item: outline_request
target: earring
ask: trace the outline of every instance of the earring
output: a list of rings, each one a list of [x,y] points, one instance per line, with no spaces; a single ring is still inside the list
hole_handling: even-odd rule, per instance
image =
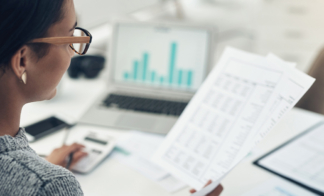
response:
[[[22,75],[21,79],[24,84],[28,83],[27,82],[27,74],[25,71]]]

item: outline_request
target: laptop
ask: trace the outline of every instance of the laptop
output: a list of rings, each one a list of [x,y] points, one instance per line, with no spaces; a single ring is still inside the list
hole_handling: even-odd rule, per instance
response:
[[[170,130],[177,120],[196,91],[203,82],[211,68],[213,35],[213,31],[206,27],[200,27],[188,25],[156,23],[124,22],[114,23],[112,39],[109,45],[108,85],[107,89],[90,108],[81,119],[80,123],[90,124],[123,129],[144,131],[156,133],[165,134]]]

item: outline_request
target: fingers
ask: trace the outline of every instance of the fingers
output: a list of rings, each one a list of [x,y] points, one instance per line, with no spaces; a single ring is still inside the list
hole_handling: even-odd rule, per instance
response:
[[[75,159],[76,161],[75,163],[80,160],[80,159],[86,155],[86,153],[83,153],[82,150],[84,147],[84,146],[80,144],[74,143],[74,144],[67,146],[68,145],[63,145],[62,147],[54,149],[53,151],[46,159],[50,162],[56,165],[61,165],[59,166],[65,167],[67,163],[66,160],[68,159],[66,159],[71,153],[75,153],[75,155],[74,159],[72,157],[72,161],[71,164],[73,164],[73,160]]]
[[[190,192],[192,194],[196,192],[196,190],[195,189],[191,189]]]
[[[206,196],[219,196],[223,190],[223,186],[221,184],[219,185],[218,185],[216,189],[215,189],[209,194]]]
[[[217,186],[212,192],[207,195],[208,196],[219,196],[222,191],[223,191],[223,188],[221,184]],[[209,180],[204,187],[205,187],[211,184],[212,182],[213,181]],[[192,194],[196,192],[196,191],[195,189],[191,189],[190,192]]]
[[[213,181],[209,180],[204,187],[205,187],[211,184],[212,182]],[[195,189],[191,189],[190,192],[192,194],[196,192],[196,190]]]
[[[85,146],[77,143],[73,143],[73,144],[69,146],[65,146],[61,147],[64,149],[64,156],[68,156],[71,152],[72,153],[82,150]]]
[[[80,150],[85,147],[84,145],[76,143],[71,144],[73,145],[67,146],[68,152],[69,150],[71,154],[71,152],[75,152],[79,150]]]
[[[209,180],[204,187],[206,187],[212,183],[212,180]]]
[[[80,150],[80,151],[75,152],[73,155],[71,166],[70,168],[71,168],[84,157],[88,155],[87,153]]]

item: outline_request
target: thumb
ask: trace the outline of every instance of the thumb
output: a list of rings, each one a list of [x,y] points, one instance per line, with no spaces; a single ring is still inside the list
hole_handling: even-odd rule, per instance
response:
[[[74,166],[83,158],[88,155],[87,153],[80,150],[76,152],[73,154],[73,156],[71,164],[71,168],[73,168],[73,166]]]

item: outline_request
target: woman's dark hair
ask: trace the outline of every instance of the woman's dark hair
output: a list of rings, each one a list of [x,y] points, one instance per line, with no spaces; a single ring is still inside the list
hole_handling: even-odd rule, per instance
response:
[[[64,14],[63,11],[63,5],[65,0],[0,0],[0,69],[5,70],[9,63],[12,57],[17,51],[17,50],[30,41],[36,38],[40,38],[45,36],[50,26],[62,20]],[[28,44],[40,59],[47,54],[48,44]]]

